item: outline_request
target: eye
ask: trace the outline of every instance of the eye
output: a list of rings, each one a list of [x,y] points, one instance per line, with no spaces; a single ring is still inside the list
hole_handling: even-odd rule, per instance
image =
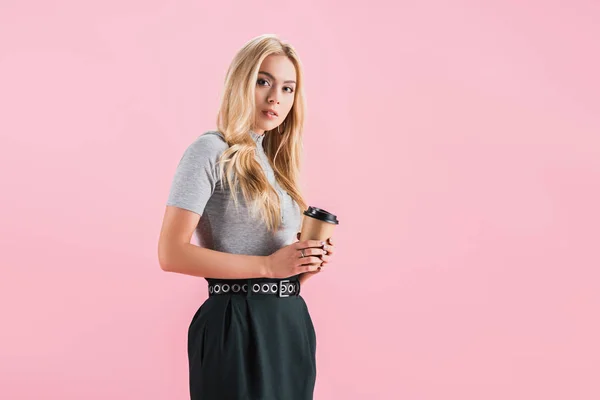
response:
[[[293,88],[292,88],[288,86],[288,87],[283,88],[285,89],[289,89],[291,90],[287,93],[293,93],[294,92]]]
[[[264,79],[259,78],[257,81],[257,82],[260,86],[261,82],[265,82],[269,83]]]

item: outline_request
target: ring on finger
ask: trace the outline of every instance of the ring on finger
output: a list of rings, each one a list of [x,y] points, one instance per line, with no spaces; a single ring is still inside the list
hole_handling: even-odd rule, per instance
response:
[[[302,249],[300,250],[301,254],[301,257],[299,258],[303,258],[306,257],[304,253],[304,249]]]

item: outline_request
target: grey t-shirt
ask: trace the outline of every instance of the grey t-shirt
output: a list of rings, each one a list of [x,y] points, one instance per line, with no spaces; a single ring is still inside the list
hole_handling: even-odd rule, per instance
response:
[[[166,204],[191,211],[201,216],[196,231],[201,246],[218,251],[239,254],[267,256],[286,245],[293,243],[296,239],[296,233],[300,230],[302,214],[298,205],[276,181],[274,173],[262,146],[264,135],[259,135],[251,131],[249,132],[257,146],[255,154],[268,179],[279,195],[281,203],[282,225],[276,233],[269,232],[259,215],[252,217],[239,187],[237,191],[239,202],[237,211],[227,183],[222,184],[218,177],[217,162],[221,154],[229,147],[220,131],[207,131],[196,138],[185,151],[176,169]]]

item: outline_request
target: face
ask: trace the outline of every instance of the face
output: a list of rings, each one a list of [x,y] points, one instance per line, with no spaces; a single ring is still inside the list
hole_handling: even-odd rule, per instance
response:
[[[274,129],[283,122],[290,111],[294,102],[296,86],[296,71],[292,62],[284,55],[269,55],[262,63],[260,67],[255,89],[256,119],[256,125],[253,129],[255,133],[262,134],[267,130]],[[277,115],[270,115],[267,110],[273,110]]]

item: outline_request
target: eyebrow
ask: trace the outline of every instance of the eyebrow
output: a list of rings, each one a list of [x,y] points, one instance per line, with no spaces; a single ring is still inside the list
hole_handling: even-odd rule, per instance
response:
[[[263,74],[266,75],[271,78],[271,79],[276,81],[276,78],[271,74],[267,72],[263,71],[259,71],[259,74]],[[286,83],[292,83],[296,84],[296,81],[292,80],[287,80],[283,82]]]

